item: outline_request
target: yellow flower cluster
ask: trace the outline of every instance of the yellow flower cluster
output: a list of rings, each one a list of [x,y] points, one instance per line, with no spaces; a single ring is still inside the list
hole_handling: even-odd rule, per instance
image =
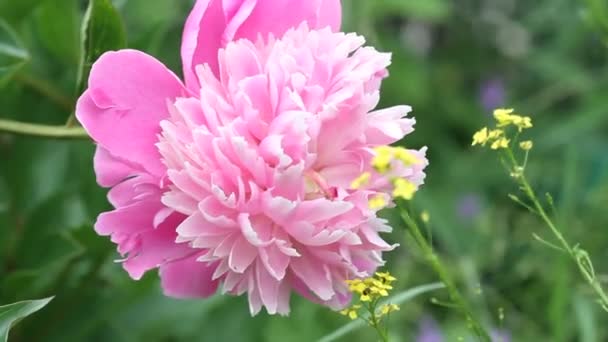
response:
[[[484,128],[476,132],[473,137],[473,141],[472,146],[479,145],[484,146],[488,143],[491,143],[491,149],[507,148],[510,140],[505,137],[503,129],[497,129],[489,130],[485,126]]]
[[[527,151],[531,150],[533,147],[533,142],[529,140],[525,141],[521,141],[519,145],[522,150]]]
[[[417,190],[416,185],[406,179],[402,178],[395,178],[393,181],[394,190],[393,191],[393,198],[402,198],[406,200],[411,200]]]
[[[383,146],[379,146],[373,150],[377,153],[372,160],[372,165],[378,173],[386,173],[390,169],[391,163],[395,160],[401,161],[405,166],[409,166],[419,163],[418,159],[410,152],[406,149],[402,147]]]
[[[378,299],[389,296],[389,291],[393,289],[392,283],[397,279],[387,272],[378,272],[372,277],[361,279],[354,279],[346,281],[350,292],[359,296],[359,300],[360,304],[356,304],[339,312],[353,320],[358,318],[360,309],[365,305],[366,310],[376,316],[376,318],[380,318],[400,309],[397,304],[383,304],[378,306]]]
[[[349,287],[349,291],[359,295],[360,302],[370,302],[382,297],[388,297],[389,291],[393,289],[392,284],[396,279],[388,273],[379,272],[374,275],[376,276],[363,279],[355,279],[346,281]]]
[[[380,174],[386,174],[391,168],[391,164],[395,161],[399,161],[405,166],[411,166],[420,162],[412,153],[403,147],[379,146],[374,149],[375,155],[371,162],[373,168]],[[401,178],[392,178],[391,181],[393,188],[392,197],[397,198],[401,198],[407,200],[411,200],[417,190],[417,186],[408,180]],[[359,189],[369,184],[373,174],[369,172],[365,172],[352,181],[350,185],[351,189]],[[371,209],[379,209],[383,208],[388,204],[386,196],[382,194],[378,194],[369,199],[369,205]]]
[[[533,127],[532,122],[530,117],[513,114],[514,109],[496,109],[493,114],[495,119],[497,122],[497,127],[504,127],[512,125],[516,126],[520,132],[524,129]]]
[[[401,310],[400,309],[400,307],[396,304],[385,304],[381,306],[378,311],[377,316],[380,317],[387,315],[393,312]]]
[[[368,203],[369,207],[374,210],[383,208],[388,204],[383,194],[377,194],[370,199]]]
[[[524,129],[533,127],[532,121],[530,117],[514,114],[514,109],[496,109],[493,114],[496,121],[496,125],[497,129],[489,129],[485,127],[478,131],[473,136],[472,146],[479,145],[484,146],[489,143],[491,149],[495,150],[508,148],[511,141],[506,136],[504,128],[509,126],[513,126],[517,128],[520,133]],[[520,144],[520,148],[527,151],[532,148],[532,141],[525,141]]]
[[[354,180],[352,181],[351,186],[352,189],[358,189],[368,184],[372,175],[368,172],[365,172],[362,174]]]
[[[358,312],[361,307],[361,305],[354,305],[350,307],[340,311],[341,314],[347,316],[352,320],[354,320],[358,318]]]

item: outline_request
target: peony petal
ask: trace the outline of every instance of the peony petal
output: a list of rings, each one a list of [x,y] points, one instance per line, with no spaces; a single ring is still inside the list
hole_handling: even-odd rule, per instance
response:
[[[161,130],[159,122],[169,116],[167,102],[185,94],[185,90],[176,76],[156,59],[141,52],[133,50],[123,50],[115,52],[108,52],[101,56],[92,68],[89,80],[89,87],[78,101],[75,114],[83,126],[95,141],[117,158],[140,166],[148,172],[159,177],[163,175],[165,168],[161,161],[160,155],[155,145],[158,140],[157,136]],[[103,165],[97,164],[101,169],[97,173],[109,176],[106,169],[102,169]],[[106,184],[115,179],[110,178],[101,180]],[[116,169],[115,176],[122,170]]]
[[[218,75],[218,62],[217,60],[218,52],[222,45],[222,36],[226,25],[226,21],[222,7],[222,2],[233,4],[242,2],[242,0],[229,0],[225,1],[215,0],[197,0],[185,24],[182,39],[181,53],[183,66],[184,77],[186,85],[191,91],[196,92],[200,89],[199,83],[195,69],[197,65],[207,63],[215,74]]]
[[[302,249],[302,257],[293,259],[290,268],[299,279],[313,292],[322,300],[329,300],[335,294],[328,268],[318,260]]]
[[[104,187],[112,187],[138,171],[135,166],[129,164],[125,161],[121,160],[114,156],[106,149],[100,146],[97,146],[94,158],[94,167],[98,184]]]
[[[234,272],[239,273],[243,273],[251,264],[256,258],[258,254],[257,248],[253,247],[248,241],[243,238],[239,238],[233,245],[229,257],[229,263],[230,269]]]
[[[184,217],[178,214],[176,214],[164,221],[158,228],[148,230],[140,234],[138,248],[130,253],[128,259],[123,262],[123,266],[132,278],[136,280],[140,279],[146,271],[157,267],[168,261],[181,258],[192,253],[192,249],[185,244],[177,244],[174,242],[176,237],[175,228]],[[134,251],[136,254],[132,255]]]
[[[258,291],[259,291],[261,300],[266,309],[269,314],[276,314],[278,307],[280,281],[276,279],[271,276],[263,265],[259,261],[256,265],[256,279]]]
[[[415,120],[411,118],[404,118],[405,115],[412,111],[410,106],[397,106],[380,110],[369,113],[367,117],[367,128],[365,132],[366,142],[371,145],[389,145],[401,139],[406,135],[412,132],[414,129]]]
[[[159,200],[152,199],[142,201],[138,201],[126,207],[122,207],[112,211],[103,213],[98,217],[94,227],[96,232],[100,235],[109,235],[117,233],[124,234],[136,234],[153,229],[154,217],[157,212],[163,208]]]
[[[289,29],[297,27],[306,21],[311,29],[330,27],[335,31],[339,30],[341,18],[341,6],[339,0],[313,0],[303,1],[281,0],[198,0],[188,18],[184,28],[181,52],[186,84],[191,91],[198,92],[200,84],[195,71],[197,65],[208,64],[215,75],[219,75],[218,59],[218,51],[226,46],[229,42],[243,38],[255,42],[259,36],[265,37],[269,34],[279,37]]]
[[[231,31],[227,31],[227,38],[232,39],[246,38],[252,41],[256,41],[260,33],[263,36],[270,33],[277,37],[281,37],[288,29],[297,27],[302,23],[306,21],[310,29],[319,29],[327,27],[331,27],[333,31],[338,31],[340,26],[341,16],[341,6],[339,0],[310,0],[304,1],[282,0],[257,0],[254,8],[244,21],[241,17],[242,23],[232,38]]]
[[[218,285],[218,281],[212,280],[211,278],[216,266],[196,261],[198,255],[192,255],[190,256],[161,265],[159,273],[164,294],[176,298],[202,298],[211,296],[216,292]]]
[[[282,252],[277,246],[272,245],[267,247],[261,248],[259,250],[261,260],[268,273],[278,281],[282,281],[286,274],[286,270],[288,266],[290,261],[290,257]]]

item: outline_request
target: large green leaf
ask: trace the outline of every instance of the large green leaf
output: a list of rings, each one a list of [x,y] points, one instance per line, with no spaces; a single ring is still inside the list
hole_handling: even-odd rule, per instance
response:
[[[29,60],[29,54],[21,42],[17,35],[9,25],[7,22],[0,18],[0,86],[2,85]]]
[[[41,2],[38,0],[0,0],[0,18],[4,19],[12,23],[18,22],[29,15],[36,7]]]
[[[27,316],[28,316],[39,310],[49,303],[53,297],[39,300],[32,300],[19,302],[3,306],[0,306],[0,339],[5,342],[8,341],[8,336],[11,326]]]
[[[76,0],[46,0],[41,3],[35,14],[39,37],[45,48],[53,54],[57,58],[66,64],[72,66],[78,64],[79,52],[79,17],[80,15]]]
[[[81,61],[78,80],[78,95],[84,90],[86,80],[90,72],[92,65],[105,51],[116,50],[126,47],[126,36],[125,27],[118,11],[112,4],[110,0],[90,0],[82,26],[82,44]]]

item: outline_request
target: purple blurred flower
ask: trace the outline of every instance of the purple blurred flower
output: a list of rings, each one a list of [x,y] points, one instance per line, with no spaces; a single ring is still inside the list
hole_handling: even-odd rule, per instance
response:
[[[419,333],[416,338],[416,342],[444,342],[443,336],[439,327],[435,320],[429,317],[422,320],[419,326]]]
[[[492,110],[503,106],[505,101],[505,88],[504,83],[501,78],[496,77],[486,81],[482,83],[479,94],[480,102],[485,112],[491,112]]]
[[[462,195],[458,198],[456,206],[457,215],[462,219],[469,220],[473,219],[479,215],[481,211],[481,200],[479,195],[472,193]]]
[[[511,334],[509,331],[505,330],[494,329],[491,333],[492,341],[495,342],[511,342]]]

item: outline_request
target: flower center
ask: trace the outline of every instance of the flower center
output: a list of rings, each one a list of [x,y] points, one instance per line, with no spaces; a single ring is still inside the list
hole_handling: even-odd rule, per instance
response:
[[[319,198],[324,197],[331,200],[335,199],[337,196],[337,187],[329,186],[326,181],[317,171],[310,170],[305,173],[305,180],[306,192],[305,199],[310,200]]]

